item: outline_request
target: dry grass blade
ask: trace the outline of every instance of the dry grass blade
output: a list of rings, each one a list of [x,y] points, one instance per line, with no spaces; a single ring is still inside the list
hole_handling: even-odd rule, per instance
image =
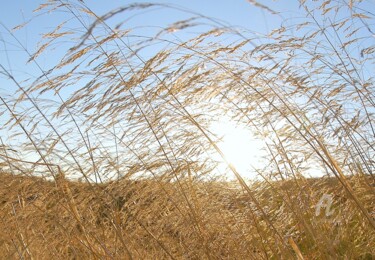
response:
[[[56,26],[43,34],[35,51],[31,52],[16,34],[33,25],[32,20],[11,30],[2,25],[11,42],[26,54],[27,66],[35,66],[41,74],[26,80],[4,63],[0,64],[0,72],[5,81],[18,89],[14,94],[0,90],[0,118],[4,122],[0,127],[0,258],[41,259],[279,259],[372,259],[375,255],[375,160],[375,84],[373,75],[375,47],[373,43],[374,15],[367,6],[374,6],[366,1],[299,1],[299,11],[304,18],[286,20],[267,35],[229,26],[223,22],[173,5],[149,3],[135,3],[98,15],[86,1],[54,0],[41,5],[34,11],[37,18],[47,15],[56,19]],[[262,166],[241,167],[239,150],[246,147],[245,137],[251,134],[264,145],[250,157],[262,154]],[[147,14],[162,11],[177,12],[182,19],[159,26],[154,20],[147,26]],[[249,0],[253,8],[259,8],[264,16],[282,18],[275,4],[269,5]],[[47,70],[41,65],[44,57],[53,59],[65,51]],[[224,130],[233,127],[232,140],[215,128],[215,122]],[[6,51],[8,40],[2,40]],[[248,131],[244,135],[234,130]],[[310,178],[318,172],[320,177]]]

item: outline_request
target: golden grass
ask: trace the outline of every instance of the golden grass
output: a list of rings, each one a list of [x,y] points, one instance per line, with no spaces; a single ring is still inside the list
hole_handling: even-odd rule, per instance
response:
[[[366,10],[366,2],[324,1],[300,2],[305,17],[289,27],[282,26],[265,36],[226,26],[222,22],[169,5],[147,4],[132,4],[98,17],[83,1],[49,1],[38,8],[39,15],[64,13],[66,17],[49,32],[45,33],[37,50],[31,53],[10,29],[4,27],[17,46],[28,56],[28,61],[40,70],[40,76],[31,80],[20,79],[4,64],[0,64],[1,73],[18,89],[17,98],[10,94],[0,96],[0,112],[6,121],[0,129],[8,138],[1,138],[0,211],[0,258],[60,259],[169,259],[373,259],[375,252],[374,158],[375,154],[375,84],[371,72],[374,68],[373,23],[374,14]],[[228,118],[236,125],[249,130],[265,144],[267,155],[262,169],[255,169],[261,181],[249,183],[237,169],[227,161],[218,144],[220,138],[210,129],[212,122],[223,117]],[[137,17],[145,11],[157,11],[161,7],[193,16],[158,29],[152,26],[128,28],[128,20],[115,26],[111,21],[118,16]],[[55,49],[57,43],[67,50],[53,67],[47,70],[40,65],[39,59]],[[331,215],[315,211],[323,196],[332,196]],[[327,176],[317,179],[307,178],[310,167]],[[275,11],[256,1],[248,1],[274,15]],[[192,28],[198,33],[187,40],[183,32]],[[237,180],[229,182],[224,179],[229,171]],[[14,29],[19,30],[32,25],[26,24]],[[220,176],[223,163],[228,166]]]
[[[4,259],[19,258],[49,259],[54,258],[70,259],[95,258],[116,258],[153,259],[170,258],[249,259],[276,258],[279,254],[273,234],[263,217],[246,195],[237,185],[217,182],[182,183],[181,187],[188,196],[188,203],[176,183],[165,184],[163,190],[153,181],[118,181],[92,187],[87,184],[67,181],[62,179],[55,183],[32,177],[25,177],[2,173],[0,181],[1,206],[0,223],[0,257]],[[363,225],[363,218],[352,203],[345,197],[345,193],[334,178],[326,178],[268,183],[254,183],[251,187],[268,217],[286,241],[286,251],[293,256],[293,245],[307,259],[335,258],[368,259],[374,254],[375,238],[368,225]],[[359,192],[365,208],[374,211],[374,192],[359,177],[351,177],[350,182]],[[315,216],[315,207],[322,194],[331,194],[334,198],[333,208],[334,214],[328,217],[323,214]],[[71,197],[66,194],[68,188],[71,193]],[[75,217],[75,208],[79,216]]]

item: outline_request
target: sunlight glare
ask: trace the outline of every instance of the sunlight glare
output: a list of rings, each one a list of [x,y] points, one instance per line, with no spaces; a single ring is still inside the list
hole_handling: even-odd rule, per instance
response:
[[[257,175],[253,168],[262,168],[262,157],[265,153],[264,149],[264,144],[252,134],[250,130],[237,126],[233,122],[227,121],[220,121],[222,122],[217,122],[212,125],[212,130],[217,136],[221,138],[217,144],[224,154],[228,162],[235,166],[235,167],[242,177],[247,178],[253,178]],[[222,161],[219,157],[218,159]]]

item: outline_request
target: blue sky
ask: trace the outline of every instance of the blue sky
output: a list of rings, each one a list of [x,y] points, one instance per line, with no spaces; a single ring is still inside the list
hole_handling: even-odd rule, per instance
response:
[[[120,1],[116,0],[106,1],[100,1],[90,0],[84,2],[98,14],[102,14],[115,8],[136,2],[165,3],[183,7],[196,12],[228,22],[233,25],[240,25],[249,28],[262,30],[266,27],[272,25],[273,21],[270,21],[268,16],[266,17],[263,10],[254,7],[252,4],[245,0],[235,0],[231,1],[223,0],[207,0],[203,1],[195,0],[186,0],[172,1],[168,0],[148,1]],[[32,11],[46,1],[37,0],[33,1],[19,0],[17,1],[10,1],[0,11],[1,22],[10,27],[13,27],[23,21],[27,20],[33,15]],[[298,1],[259,1],[267,5],[275,7],[279,11],[283,12],[283,16],[288,13],[286,12],[297,13]],[[155,16],[151,19],[162,19],[166,17]],[[168,14],[174,16],[173,11]]]
[[[21,83],[25,88],[43,74],[34,63],[27,63],[29,57],[21,47],[20,43],[25,46],[30,53],[35,52],[43,34],[52,30],[61,22],[72,17],[71,12],[48,13],[38,17],[32,12],[45,1],[17,0],[19,1],[9,1],[6,6],[0,9],[0,54],[0,62],[15,78],[19,82],[26,79],[31,80]],[[268,12],[256,7],[245,0],[186,0],[174,1],[158,0],[156,1],[136,1],[168,4],[192,12],[190,14],[171,8],[151,8],[152,12],[147,12],[126,22],[124,27],[129,28],[140,26],[159,26],[163,28],[177,21],[199,14],[219,20],[229,26],[240,27],[262,34],[266,34],[271,30],[280,25],[282,15],[272,15]],[[67,51],[63,42],[59,42],[54,49],[47,51],[36,59],[45,72],[58,63]],[[116,8],[130,4],[133,1],[124,1],[110,0],[106,1],[94,0],[86,0],[85,4],[98,15],[102,15]],[[298,1],[283,1],[277,2],[264,0],[264,4],[283,12],[282,17],[287,18],[289,14],[293,16],[298,16]],[[10,97],[18,87],[4,75],[0,75],[0,97]],[[129,13],[124,12],[109,21],[113,25],[128,19]],[[81,30],[83,26],[73,19],[65,26]],[[30,20],[32,21],[20,30],[14,31],[10,34],[7,30]],[[8,133],[2,131],[1,137],[6,140]],[[7,121],[4,116],[0,118],[0,123]],[[191,28],[190,33],[194,33],[199,28]],[[52,95],[43,97],[53,99]],[[143,33],[139,29],[136,33]],[[179,33],[179,37],[184,36]],[[29,160],[37,160],[32,158]]]
[[[149,29],[137,29],[135,35],[141,35],[152,27],[164,28],[174,22],[199,14],[219,20],[229,26],[241,28],[264,35],[283,24],[285,26],[297,24],[303,21],[304,15],[298,8],[298,1],[286,0],[273,1],[269,0],[258,0],[263,4],[280,13],[275,15],[263,9],[256,7],[247,0],[184,0],[174,1],[159,0],[155,1],[136,1],[167,4],[177,8],[152,8],[129,20],[130,13],[126,12],[121,13],[106,22],[113,26],[125,20],[124,28],[129,28],[145,26]],[[42,74],[34,63],[27,63],[29,57],[21,47],[20,44],[24,45],[30,53],[34,53],[43,34],[52,30],[63,21],[72,18],[65,26],[70,29],[81,30],[81,36],[86,31],[72,16],[71,12],[62,12],[51,14],[47,13],[39,17],[34,17],[38,15],[32,11],[45,1],[20,1],[9,1],[0,11],[0,64],[14,76],[18,82],[30,78],[30,82],[24,82],[22,86],[27,86]],[[67,52],[67,46],[72,48],[72,41],[54,44],[52,50],[47,51],[36,59],[45,72],[55,66]],[[87,0],[85,4],[100,16],[118,7],[129,5],[132,1],[113,1]],[[0,75],[0,96],[8,98],[18,87],[4,75]],[[29,24],[23,28],[10,34],[7,30],[31,20]],[[360,43],[352,48],[354,56],[359,54],[364,45]],[[189,28],[188,33],[192,34],[202,32],[197,28]],[[350,10],[347,8],[342,15],[350,17]],[[177,35],[191,37],[194,35],[186,35],[184,30]],[[343,17],[328,17],[334,22]],[[176,10],[179,8],[192,12],[190,14]],[[81,17],[89,24],[90,22],[85,17]],[[367,73],[371,75],[372,66]],[[361,38],[361,31],[356,37]],[[5,122],[0,116],[0,123]],[[318,4],[312,1],[308,4]],[[368,43],[372,44],[372,37]],[[339,43],[333,39],[334,44]],[[372,10],[369,5],[368,10]]]
[[[6,68],[19,83],[27,78],[31,80],[21,83],[25,88],[42,74],[33,62],[27,63],[29,57],[19,44],[23,44],[31,54],[35,52],[43,34],[52,30],[61,22],[72,17],[71,12],[48,14],[36,17],[39,14],[32,11],[46,1],[32,0],[10,1],[0,9],[0,64]],[[249,30],[265,34],[274,28],[279,26],[281,20],[280,16],[271,14],[254,6],[246,0],[205,0],[186,0],[174,1],[159,0],[155,1],[136,1],[143,2],[162,3],[189,10],[193,13],[189,14],[169,8],[159,9],[145,13],[130,20],[124,26],[130,28],[137,26],[157,26],[164,27],[179,20],[188,18],[196,13],[222,21],[230,26],[245,28]],[[56,48],[41,55],[37,60],[39,65],[46,71],[56,65],[65,54],[64,43],[57,43]],[[94,0],[84,1],[97,15],[101,15],[114,9],[134,2],[126,1],[110,0],[106,1]],[[286,1],[290,4],[282,4],[272,1],[263,1],[267,5],[271,5],[283,13],[284,18],[289,15],[290,10],[294,10],[291,15],[296,16],[298,6],[297,1]],[[0,96],[5,97],[12,96],[17,86],[4,75],[0,75]],[[110,21],[114,25],[129,18],[127,13],[121,13],[114,19]],[[16,26],[29,21],[28,25],[10,34],[7,30],[11,30]],[[74,28],[83,28],[77,22],[71,21],[67,26]],[[6,119],[3,115],[0,119],[0,123],[4,123]],[[2,131],[2,138],[6,139],[8,134]],[[194,28],[190,31],[194,33]]]
[[[33,64],[26,64],[29,57],[22,49],[13,37],[11,37],[4,27],[11,29],[18,25],[31,20],[29,24],[20,30],[13,32],[14,36],[26,47],[30,53],[34,53],[41,38],[42,34],[51,30],[62,21],[72,16],[67,13],[51,14],[47,14],[34,18],[38,14],[33,12],[39,5],[45,2],[41,0],[25,1],[27,0],[19,0],[17,1],[10,1],[0,9],[0,21],[3,26],[0,26],[0,58],[1,64],[9,70],[17,79],[22,80],[29,77],[34,79],[40,75],[40,73]],[[144,0],[136,2],[146,2],[168,4],[210,17],[217,19],[231,26],[246,28],[248,30],[264,34],[279,26],[282,19],[298,16],[298,1],[258,1],[265,5],[269,6],[275,10],[280,11],[281,15],[272,15],[268,12],[253,5],[245,0],[208,0],[204,1],[198,0],[185,0],[173,1],[167,0],[147,1]],[[174,22],[192,16],[182,12],[167,8],[145,13],[127,22],[127,27],[138,26],[157,26],[164,27]],[[85,2],[96,14],[101,15],[118,7],[124,6],[135,2],[114,0],[106,1],[87,0]],[[57,63],[64,53],[59,46],[50,56],[44,55],[38,58],[38,62],[43,68],[47,70]],[[0,76],[0,93],[10,94],[15,87],[10,81],[5,80],[4,76]],[[115,17],[114,24],[127,19],[126,14],[121,14]]]

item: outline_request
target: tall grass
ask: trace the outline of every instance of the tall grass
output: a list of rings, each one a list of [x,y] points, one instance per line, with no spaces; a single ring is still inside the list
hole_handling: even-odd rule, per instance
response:
[[[40,76],[31,82],[19,80],[5,64],[0,65],[2,73],[18,91],[18,97],[1,95],[1,114],[7,121],[0,129],[10,136],[1,139],[1,202],[0,256],[7,258],[104,258],[147,259],[151,258],[256,259],[280,258],[317,259],[371,259],[375,253],[374,188],[375,127],[374,122],[374,80],[372,76],[374,56],[372,12],[365,9],[372,3],[351,1],[300,2],[303,19],[284,22],[280,28],[265,36],[228,26],[222,22],[170,5],[135,3],[98,17],[83,1],[48,1],[36,10],[41,14],[57,15],[62,11],[67,18],[41,39],[40,48],[31,53],[10,29],[4,27],[40,72]],[[256,170],[259,180],[250,182],[226,158],[218,143],[220,138],[210,129],[213,121],[226,117],[239,127],[248,129],[264,142],[268,155],[262,168]],[[138,17],[147,11],[157,12],[160,8],[192,16],[163,28],[151,27],[127,27],[132,17]],[[44,69],[38,59],[53,52],[56,45],[67,50],[66,55],[49,69]],[[332,215],[316,214],[316,208],[324,194],[333,196]],[[314,179],[307,178],[312,169],[326,176]],[[250,0],[258,8],[274,13],[270,8]],[[193,28],[198,33],[189,38],[184,32]],[[112,22],[119,17],[130,17],[117,25]],[[224,180],[227,175],[234,175],[235,181]]]

